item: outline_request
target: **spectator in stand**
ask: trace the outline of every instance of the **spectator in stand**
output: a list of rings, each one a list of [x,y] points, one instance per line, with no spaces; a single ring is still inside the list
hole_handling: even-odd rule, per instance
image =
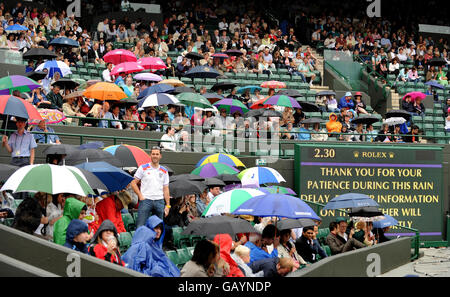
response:
[[[409,82],[413,82],[416,83],[421,81],[421,77],[418,75],[418,71],[417,71],[416,67],[412,67],[407,73],[408,79]]]
[[[425,107],[423,103],[422,104],[422,99],[418,98],[416,98],[413,103],[414,112],[418,115],[424,117],[425,115]]]
[[[330,234],[326,238],[326,243],[330,248],[332,255],[334,255],[361,248],[365,247],[365,245],[353,238],[354,228],[347,236],[346,231],[348,224],[345,218],[340,217],[336,219],[336,222],[331,222],[329,226]]]
[[[86,204],[74,198],[70,197],[65,200],[63,216],[54,224],[53,235],[53,241],[57,244],[63,245],[66,241],[66,231],[68,226],[73,219],[77,219],[82,220],[86,214],[87,208]]]
[[[392,138],[391,133],[389,129],[389,125],[384,123],[382,126],[381,130],[378,132],[378,136],[375,139],[376,142],[392,142]]]
[[[346,92],[345,96],[341,98],[338,104],[338,108],[340,109],[345,108],[352,110],[356,109],[355,108],[355,105],[353,100],[352,99],[352,93],[350,92]]]
[[[377,131],[375,131],[372,124],[368,124],[366,127],[366,140],[367,142],[371,142],[375,141],[376,135],[377,135]]]
[[[354,96],[354,101],[355,111],[356,111],[358,115],[363,114],[368,114],[367,110],[365,109],[367,108],[366,105],[362,99],[362,93],[360,92],[356,92]]]
[[[116,228],[113,223],[109,220],[105,220],[100,226],[94,236],[88,249],[89,255],[93,256],[111,263],[117,264],[121,266],[126,266],[121,257],[119,249],[119,245],[118,234]]]
[[[175,128],[171,126],[167,126],[166,130],[166,134],[164,134],[161,138],[161,147],[166,150],[172,151],[176,151],[177,140],[175,134],[176,130]]]
[[[34,126],[31,131],[36,132],[41,132],[48,133],[50,134],[45,134],[33,133],[33,137],[35,138],[36,142],[36,143],[47,144],[60,144],[61,142],[58,136],[55,132],[52,127],[47,127],[46,122],[45,120],[40,120],[42,121],[39,121],[38,125]]]
[[[111,70],[112,70],[114,66],[112,63],[108,63],[106,64],[106,68],[107,69],[103,70],[102,75],[103,81],[108,82],[113,82],[113,79],[111,74]]]
[[[264,278],[276,277],[280,277],[284,276],[293,271],[294,265],[294,261],[290,258],[280,258],[276,257],[271,259],[264,259],[257,261],[251,263],[250,266],[255,274],[260,271],[264,271]]]
[[[389,73],[390,74],[392,74],[396,76],[396,78],[399,74],[400,70],[399,64],[399,60],[396,58],[394,58],[390,64],[389,62],[389,69],[388,67]]]
[[[331,113],[329,117],[329,121],[327,122],[326,127],[329,133],[340,133],[342,128],[342,124],[337,120],[338,118],[336,114],[335,113]]]
[[[277,249],[278,251],[278,257],[281,258],[292,258],[294,262],[294,270],[300,268],[300,265],[306,265],[307,263],[299,254],[296,250],[295,244],[290,240],[291,238],[291,233],[292,233],[291,229],[288,229],[280,231],[280,243]]]
[[[98,219],[92,224],[91,222],[90,226],[93,232],[95,233],[102,223],[106,220],[110,220],[114,225],[118,233],[127,232],[122,218],[121,211],[124,209],[128,210],[128,205],[131,203],[132,199],[129,193],[125,191],[121,191],[115,194],[112,194],[102,200],[96,204],[95,209]]]
[[[198,242],[194,250],[191,260],[186,263],[181,270],[180,277],[204,277],[223,276],[228,275],[229,271],[228,265],[220,257],[220,250],[219,246],[215,243],[208,240],[204,239]]]
[[[60,111],[62,111],[63,102],[63,98],[61,94],[60,93],[61,89],[59,85],[53,85],[52,89],[46,96],[48,100],[51,104],[51,109],[56,109]]]
[[[228,234],[218,234],[214,237],[214,241],[220,248],[220,258],[224,260],[229,266],[229,273],[226,277],[243,277],[245,276],[243,272],[239,269],[239,267],[235,261],[231,256],[231,251],[233,243],[234,244],[232,239],[230,235]]]
[[[408,67],[405,67],[400,70],[396,80],[402,82],[407,82],[408,80],[408,74],[409,72]]]
[[[278,258],[278,252],[277,250],[278,244],[274,245],[274,249],[269,254],[267,247],[268,243],[274,243],[274,239],[270,236],[273,234],[268,234],[269,229],[275,227],[269,227],[268,231],[264,232],[265,228],[263,231],[264,234],[262,236],[257,233],[251,233],[249,236],[249,240],[244,245],[250,249],[250,259],[249,266],[253,262],[263,259],[270,258]]]
[[[69,224],[67,228],[66,237],[66,241],[64,244],[64,246],[73,250],[86,254],[88,253],[88,243],[92,237],[89,234],[88,225],[84,222],[82,220],[74,219]]]

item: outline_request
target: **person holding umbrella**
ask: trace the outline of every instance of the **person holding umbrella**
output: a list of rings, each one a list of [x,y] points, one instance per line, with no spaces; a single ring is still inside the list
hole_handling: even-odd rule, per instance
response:
[[[2,146],[6,148],[8,152],[12,154],[11,156],[12,158],[10,164],[21,167],[34,164],[35,154],[35,149],[37,146],[36,142],[32,134],[25,130],[27,120],[23,118],[16,117],[16,121],[17,131],[13,132],[9,138],[5,135],[3,136],[2,141]]]
[[[34,127],[31,131],[36,132],[41,132],[54,133],[52,134],[47,134],[49,135],[43,134],[39,134],[37,133],[32,135],[37,143],[58,144],[62,143],[61,142],[58,136],[59,135],[54,134],[55,132],[52,127],[47,127],[46,122],[45,120],[41,120],[38,124],[38,125]]]

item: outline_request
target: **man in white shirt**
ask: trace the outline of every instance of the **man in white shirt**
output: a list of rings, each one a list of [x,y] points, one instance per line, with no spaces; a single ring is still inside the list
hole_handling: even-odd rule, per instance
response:
[[[111,71],[113,67],[113,64],[111,63],[107,63],[106,66],[107,67],[102,73],[103,80],[106,82],[113,82],[112,78]]]
[[[210,201],[211,201],[217,196],[221,193],[220,187],[218,186],[213,187],[209,188],[209,190],[207,196],[209,200]]]
[[[150,154],[151,162],[140,166],[137,170],[131,183],[132,188],[137,195],[139,200],[138,217],[137,216],[136,228],[144,225],[148,218],[153,214],[162,219],[168,215],[170,207],[169,177],[168,170],[162,166],[159,165],[162,156],[160,147],[153,147]],[[139,189],[138,185],[139,181],[141,185]]]

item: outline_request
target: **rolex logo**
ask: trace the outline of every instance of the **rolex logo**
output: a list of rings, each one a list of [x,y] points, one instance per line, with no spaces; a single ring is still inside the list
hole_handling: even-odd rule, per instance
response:
[[[359,156],[359,151],[355,151],[353,152],[354,158],[358,158]]]
[[[396,155],[392,152],[389,152],[388,156],[389,154],[389,158],[393,159],[395,156]]]

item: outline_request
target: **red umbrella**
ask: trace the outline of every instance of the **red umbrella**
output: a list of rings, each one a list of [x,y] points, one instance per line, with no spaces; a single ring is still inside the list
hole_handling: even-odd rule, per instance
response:
[[[146,57],[138,60],[137,63],[146,69],[150,69],[151,71],[155,71],[161,69],[166,69],[167,67],[164,62],[160,58],[156,57]]]
[[[136,62],[126,62],[119,64],[114,67],[111,72],[112,73],[110,74],[115,76],[121,73],[125,73],[127,74],[131,73],[140,72],[144,70],[144,67],[143,67]]]
[[[135,55],[131,51],[123,49],[117,49],[111,51],[104,55],[103,60],[108,63],[111,63],[115,65],[126,62],[137,62],[137,59]]]
[[[256,101],[251,107],[250,105],[250,109],[262,109],[262,108],[266,109],[272,107],[272,105],[266,104],[263,103],[270,97],[266,97],[266,98]]]
[[[3,114],[23,118],[33,120],[37,120],[39,121],[43,119],[40,114],[36,108],[32,104],[28,102],[23,99],[13,96],[7,95],[0,95],[0,114]]]
[[[411,92],[406,94],[403,98],[403,100],[407,100],[405,99],[409,96],[411,97],[411,101],[416,101],[414,100],[419,99],[423,100],[425,99],[427,95],[421,92],[415,91],[416,92]]]
[[[265,82],[264,82],[260,85],[262,88],[277,89],[286,88],[286,84],[282,82],[276,81],[267,81]]]

